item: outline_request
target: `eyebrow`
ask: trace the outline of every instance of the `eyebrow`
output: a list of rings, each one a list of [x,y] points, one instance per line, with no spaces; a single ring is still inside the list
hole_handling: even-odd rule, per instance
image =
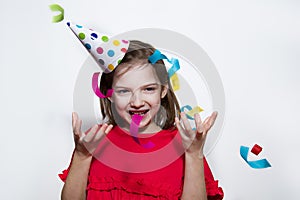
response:
[[[142,88],[150,86],[155,86],[153,85],[157,86],[161,84],[155,83],[150,83],[148,84],[143,85],[140,87],[138,88]],[[117,86],[113,87],[117,89],[121,88],[130,89],[127,87],[115,85]]]

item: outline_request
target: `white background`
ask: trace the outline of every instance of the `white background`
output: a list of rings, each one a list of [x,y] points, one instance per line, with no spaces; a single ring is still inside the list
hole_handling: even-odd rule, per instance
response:
[[[23,200],[42,199],[48,200],[59,199],[62,184],[56,175],[68,165],[73,146],[72,140],[71,119],[74,86],[79,69],[86,59],[88,54],[63,23],[55,24],[51,23],[53,14],[47,6],[56,2],[64,7],[67,19],[112,35],[139,28],[165,28],[185,35],[199,44],[207,53],[214,62],[223,82],[226,98],[226,117],[222,135],[215,148],[207,158],[215,177],[223,188],[226,200],[280,200],[284,199],[295,200],[299,194],[299,159],[296,155],[300,144],[298,127],[300,106],[299,80],[300,48],[300,2],[295,0],[260,0],[244,1],[240,0],[214,1],[188,1],[155,0],[149,1],[132,0],[90,1],[40,1],[36,0],[18,1],[1,0],[0,7],[0,93],[0,109],[1,137],[0,142],[1,162],[0,169],[1,199]],[[263,147],[263,151],[258,158],[266,158],[273,164],[271,168],[259,170],[251,169],[239,156],[239,148],[242,144],[250,148],[256,143]]]

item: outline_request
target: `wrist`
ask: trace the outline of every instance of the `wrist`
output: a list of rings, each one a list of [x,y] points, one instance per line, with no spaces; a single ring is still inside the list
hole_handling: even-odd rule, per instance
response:
[[[200,160],[198,159],[203,160],[204,156],[205,155],[201,152],[194,152],[186,151],[185,153],[185,157],[186,159],[190,159],[195,160],[195,159]]]
[[[74,152],[74,156],[73,158],[74,160],[85,161],[91,161],[92,157],[92,155],[90,154],[84,154],[81,152],[75,150]]]

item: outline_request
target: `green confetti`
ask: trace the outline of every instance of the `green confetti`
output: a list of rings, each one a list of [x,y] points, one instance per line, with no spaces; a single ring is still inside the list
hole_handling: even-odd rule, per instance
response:
[[[59,11],[60,13],[59,15],[53,16],[52,21],[53,23],[57,23],[61,21],[63,21],[64,17],[64,10],[60,5],[56,4],[53,4],[49,6],[52,12],[53,11]]]

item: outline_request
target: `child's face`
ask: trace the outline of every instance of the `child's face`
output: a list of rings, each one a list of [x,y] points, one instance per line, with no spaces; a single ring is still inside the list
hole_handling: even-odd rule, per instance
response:
[[[116,70],[113,81],[112,88],[115,90],[110,100],[115,104],[115,109],[119,115],[126,124],[124,128],[128,130],[134,114],[138,114],[143,116],[143,120],[140,122],[140,132],[152,132],[156,131],[160,129],[154,122],[154,118],[160,107],[161,99],[166,95],[168,87],[162,87],[162,86],[159,80],[153,67],[149,64],[143,65],[137,64],[128,68],[128,64],[121,64]]]

